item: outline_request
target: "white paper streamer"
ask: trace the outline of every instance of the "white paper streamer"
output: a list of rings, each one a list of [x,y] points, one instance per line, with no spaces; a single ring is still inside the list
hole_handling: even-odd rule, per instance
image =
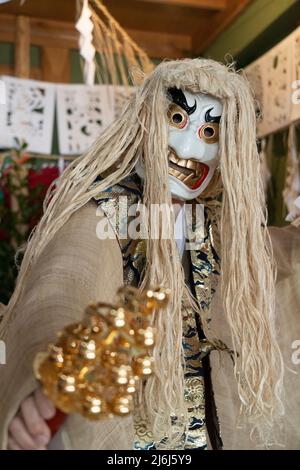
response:
[[[94,59],[95,57],[95,48],[93,44],[93,31],[94,27],[93,22],[91,19],[92,14],[89,8],[88,4],[88,0],[84,0],[82,11],[79,19],[76,24],[76,29],[80,32],[79,44],[80,54],[83,58],[85,62],[84,67],[84,80],[85,84],[89,85],[93,85],[95,81],[95,70],[96,68]]]

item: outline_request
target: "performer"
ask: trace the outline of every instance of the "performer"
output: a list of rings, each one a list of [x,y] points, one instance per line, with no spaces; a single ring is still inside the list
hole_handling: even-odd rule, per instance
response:
[[[61,431],[61,441],[65,449],[142,449],[165,448],[173,449],[206,448],[227,448],[254,448],[257,443],[265,447],[284,440],[277,423],[285,412],[282,401],[283,362],[275,331],[275,275],[273,255],[266,223],[265,205],[260,175],[255,133],[256,121],[253,99],[247,81],[231,67],[206,59],[162,62],[135,91],[121,116],[99,138],[90,151],[67,168],[47,198],[44,215],[31,238],[24,256],[15,291],[3,315],[1,334],[7,345],[7,365],[1,368],[0,433],[3,448],[45,448],[50,438],[45,421],[55,413],[53,407],[38,389],[32,370],[32,362],[36,352],[43,350],[63,325],[79,320],[89,300],[112,301],[122,282],[138,286],[163,285],[171,289],[170,306],[153,317],[157,332],[155,374],[140,391],[133,417],[107,420],[94,424],[77,415],[69,416]],[[192,205],[192,221],[186,245],[181,222]],[[177,234],[174,238],[174,218],[169,220],[152,208],[172,207],[170,213],[176,216]],[[204,207],[204,227],[198,226],[197,209],[201,203]],[[117,225],[111,220],[117,213]]]

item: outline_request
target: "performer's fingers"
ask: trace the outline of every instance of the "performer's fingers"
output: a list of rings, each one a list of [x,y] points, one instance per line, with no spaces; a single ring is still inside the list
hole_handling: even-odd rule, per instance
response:
[[[49,420],[55,416],[56,412],[55,406],[53,404],[45,394],[43,393],[42,389],[38,388],[35,392],[34,395],[34,399],[38,410],[40,414],[45,420]]]
[[[47,445],[51,437],[51,432],[45,421],[42,417],[39,412],[35,401],[32,395],[24,400],[20,408],[20,415],[25,425],[26,429],[33,438],[38,447],[42,446],[43,447]]]
[[[35,442],[26,429],[24,424],[19,416],[16,416],[11,422],[9,427],[9,431],[11,436],[17,445],[23,450],[34,450],[40,447]]]
[[[17,444],[13,438],[9,435],[8,440],[7,446],[7,450],[21,450],[21,449]]]

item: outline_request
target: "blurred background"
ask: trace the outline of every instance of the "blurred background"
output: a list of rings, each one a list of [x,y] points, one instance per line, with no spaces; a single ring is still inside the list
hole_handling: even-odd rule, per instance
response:
[[[257,99],[258,127],[258,143],[261,165],[257,170],[262,172],[267,198],[270,224],[279,226],[287,224],[300,213],[300,203],[295,202],[300,193],[299,159],[300,79],[300,0],[0,0],[0,259],[0,302],[7,303],[13,289],[17,269],[13,260],[17,250],[26,240],[41,215],[43,198],[48,187],[59,175],[70,161],[86,151],[99,134],[121,112],[124,102],[140,78],[140,71],[147,73],[163,59],[178,59],[186,57],[205,57],[228,63],[234,61],[237,69],[244,68]]]

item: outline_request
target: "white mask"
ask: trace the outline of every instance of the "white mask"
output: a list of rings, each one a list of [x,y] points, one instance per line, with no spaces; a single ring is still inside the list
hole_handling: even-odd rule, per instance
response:
[[[221,101],[210,95],[200,93],[196,94],[171,87],[168,92],[171,103],[168,111],[169,131],[169,184],[171,193],[174,198],[182,200],[191,200],[198,197],[209,184],[219,161],[218,151],[219,147],[219,123],[222,111]],[[144,167],[140,160],[135,168],[140,177],[144,179]]]
[[[219,123],[222,110],[222,105],[220,101],[212,96],[200,93],[196,94],[186,91],[184,92],[175,88],[169,89],[169,94],[172,101],[168,112],[169,128],[169,137],[168,141],[170,149],[169,158],[169,181],[171,193],[173,197],[183,200],[190,200],[199,196],[204,190],[210,182],[219,161],[219,157],[218,153],[219,149]]]

